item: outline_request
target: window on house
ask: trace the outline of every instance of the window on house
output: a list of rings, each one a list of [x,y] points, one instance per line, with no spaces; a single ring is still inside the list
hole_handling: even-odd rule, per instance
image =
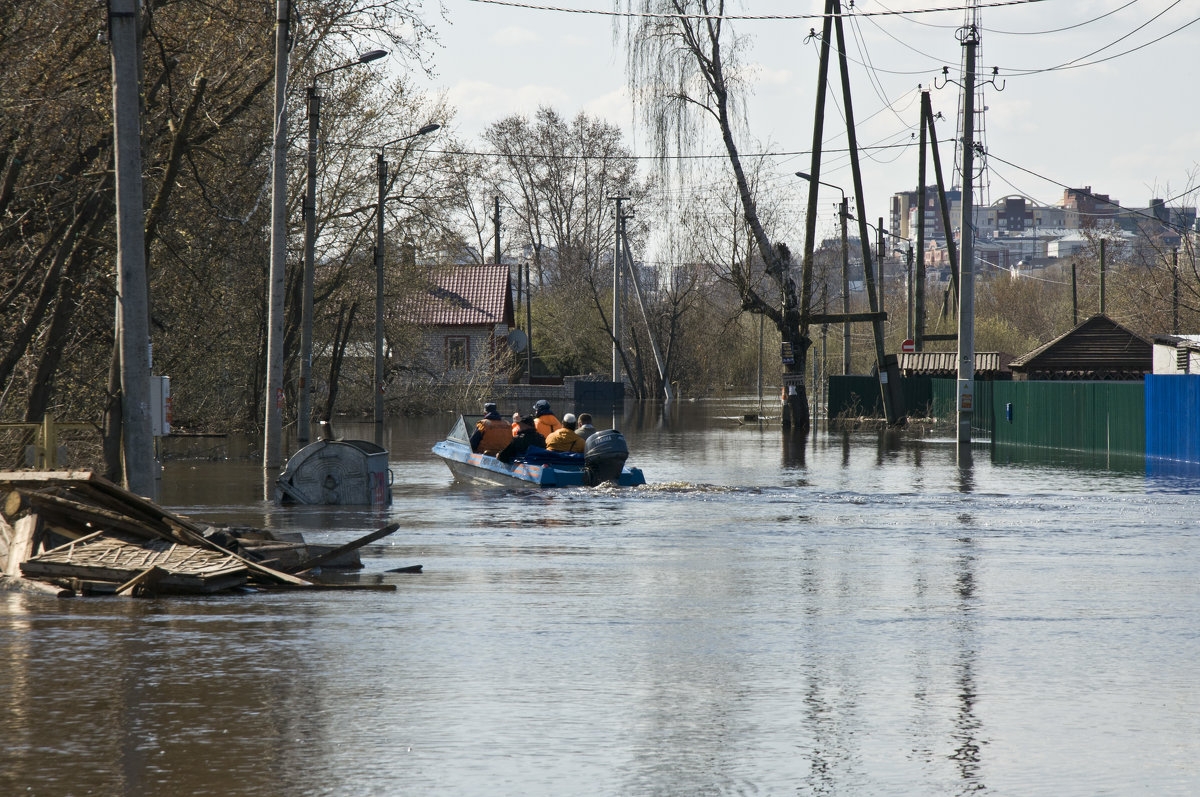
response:
[[[447,370],[467,370],[469,366],[469,339],[464,336],[447,336],[446,341],[446,362]]]

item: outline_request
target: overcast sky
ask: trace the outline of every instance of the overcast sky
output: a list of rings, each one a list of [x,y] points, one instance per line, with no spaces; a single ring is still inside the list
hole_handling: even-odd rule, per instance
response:
[[[1131,207],[1145,207],[1154,196],[1195,207],[1197,194],[1187,192],[1200,181],[1200,129],[1197,75],[1200,58],[1200,3],[1190,0],[1048,0],[1007,4],[980,0],[980,69],[988,76],[998,66],[997,86],[987,86],[984,143],[990,155],[985,202],[1020,192],[1048,205],[1060,203],[1064,186],[1090,187]],[[473,0],[444,0],[448,19],[438,25],[442,46],[433,57],[437,76],[425,88],[445,91],[459,113],[453,127],[466,141],[476,141],[487,124],[512,113],[531,113],[543,103],[570,117],[583,110],[621,126],[637,154],[649,154],[637,128],[629,98],[624,54],[611,16],[517,7]],[[932,87],[932,107],[946,116],[937,129],[945,169],[952,163],[963,46],[955,36],[965,16],[958,0],[859,0],[846,22],[854,108],[860,147],[876,147],[863,155],[863,189],[869,217],[886,216],[888,196],[916,186],[919,86]],[[733,20],[732,29],[746,39],[741,57],[755,75],[740,146],[744,153],[787,153],[770,158],[773,191],[802,205],[806,188],[792,173],[809,169],[818,50],[808,31],[822,27],[819,18]],[[822,179],[852,191],[839,89],[827,101]],[[823,0],[757,0],[731,6],[728,13],[800,17],[821,12]],[[612,10],[611,0],[558,0],[542,4],[575,9]],[[934,13],[889,14],[926,8],[953,9]],[[832,191],[820,198],[823,209],[839,199]],[[943,85],[942,66],[950,67],[951,84]],[[715,138],[706,152],[721,153]]]

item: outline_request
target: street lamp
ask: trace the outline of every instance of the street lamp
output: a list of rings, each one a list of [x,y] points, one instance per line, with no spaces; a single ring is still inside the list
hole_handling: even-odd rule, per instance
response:
[[[440,124],[427,124],[415,132],[384,143],[378,146],[377,161],[378,193],[376,211],[376,239],[374,257],[376,280],[374,373],[374,443],[382,447],[383,443],[383,396],[384,382],[383,377],[384,301],[384,204],[386,197],[387,165],[384,156],[385,147],[428,134],[440,129]]]
[[[841,274],[842,290],[842,311],[844,315],[848,315],[850,311],[849,303],[848,250],[847,219],[850,219],[846,194],[839,186],[816,179],[817,183],[838,190],[842,197],[839,208],[842,260]],[[850,321],[843,321],[843,347],[842,374],[847,376],[850,372]],[[805,172],[797,171],[796,176],[808,181],[813,182],[812,176]]]
[[[302,214],[305,219],[303,281],[301,350],[298,392],[297,441],[300,448],[308,443],[311,430],[311,378],[314,292],[314,257],[316,226],[315,206],[317,155],[319,137],[321,96],[317,86],[318,78],[337,71],[380,59],[388,54],[386,50],[376,49],[361,54],[355,60],[315,73],[307,89],[308,113],[307,181]]]

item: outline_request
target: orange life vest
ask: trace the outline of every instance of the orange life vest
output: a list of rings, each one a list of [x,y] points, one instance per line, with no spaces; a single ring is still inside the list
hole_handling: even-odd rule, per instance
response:
[[[478,446],[478,452],[494,456],[506,447],[513,440],[509,422],[485,418],[478,421],[476,428],[483,433]]]
[[[563,428],[561,422],[551,413],[546,413],[535,418],[535,425],[537,432],[547,438],[554,432],[559,429]]]

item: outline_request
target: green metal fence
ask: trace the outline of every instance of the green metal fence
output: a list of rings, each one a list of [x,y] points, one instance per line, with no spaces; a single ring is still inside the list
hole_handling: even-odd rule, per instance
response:
[[[975,408],[972,420],[972,436],[992,436],[994,432],[995,416],[993,404],[994,382],[987,380],[974,380],[974,400]],[[957,379],[936,378],[930,380],[932,397],[931,417],[938,421],[953,424],[957,424]]]
[[[1030,382],[994,382],[993,414],[996,418],[992,442],[997,446],[1026,446],[1072,451],[1103,452],[1111,454],[1145,456],[1145,394],[1142,382]]]

